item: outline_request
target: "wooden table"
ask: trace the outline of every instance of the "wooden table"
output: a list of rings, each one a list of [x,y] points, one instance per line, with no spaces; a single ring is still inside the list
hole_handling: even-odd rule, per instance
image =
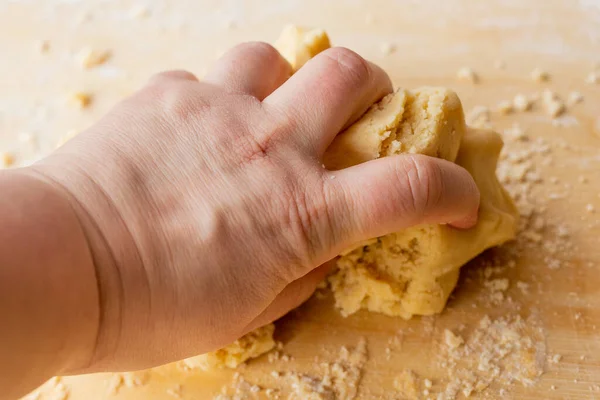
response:
[[[347,46],[384,66],[398,86],[443,85],[458,91],[467,112],[480,105],[490,107],[492,127],[505,134],[507,144],[502,165],[513,178],[518,165],[531,162],[523,183],[509,183],[511,190],[528,189],[518,204],[530,223],[515,242],[485,254],[464,268],[461,280],[443,315],[405,320],[361,312],[345,319],[337,314],[328,295],[318,296],[277,323],[277,336],[292,359],[274,361],[264,356],[239,369],[245,381],[262,386],[258,394],[243,390],[247,398],[264,397],[266,388],[290,389],[288,377],[273,378],[272,371],[303,373],[320,377],[314,360],[330,362],[337,360],[342,345],[352,348],[365,337],[368,351],[366,363],[362,366],[357,399],[427,398],[425,378],[432,381],[431,398],[448,387],[450,374],[476,370],[479,353],[463,358],[450,370],[442,364],[449,359],[443,332],[448,328],[469,342],[483,317],[513,322],[521,315],[525,327],[520,336],[532,338],[543,374],[529,387],[495,378],[489,388],[471,398],[556,399],[600,399],[600,141],[600,84],[585,84],[585,78],[600,62],[600,4],[596,1],[407,1],[358,0],[348,1],[282,0],[278,2],[256,1],[150,1],[143,3],[91,1],[55,2],[0,2],[1,49],[0,78],[0,150],[14,152],[18,163],[25,164],[52,150],[58,138],[73,129],[80,131],[100,117],[116,101],[139,87],[153,72],[169,68],[186,68],[201,75],[227,46],[247,39],[274,41],[284,22],[326,28],[335,44]],[[176,398],[179,390],[183,399],[205,399],[232,385],[233,372],[184,371],[175,364],[136,375],[140,380],[138,388],[124,385],[113,395],[107,390],[112,374],[62,378],[70,399],[149,399]],[[494,111],[495,105],[520,93],[530,95],[549,88],[564,98],[578,90],[585,98],[553,123],[537,102],[533,110],[502,115]],[[85,46],[112,51],[110,62],[94,70],[81,70],[74,55]],[[93,93],[92,107],[82,110],[68,103],[71,93],[84,90]],[[470,66],[481,78],[478,84],[456,80],[457,69]],[[534,82],[529,73],[537,67],[550,73],[550,82]],[[418,392],[412,395],[401,386],[410,380],[408,370],[413,371]],[[493,290],[490,280],[507,278],[508,290]],[[513,124],[525,131],[526,139],[516,137]],[[525,151],[524,160],[510,160],[516,153]],[[48,51],[40,51],[41,41],[47,41]]]

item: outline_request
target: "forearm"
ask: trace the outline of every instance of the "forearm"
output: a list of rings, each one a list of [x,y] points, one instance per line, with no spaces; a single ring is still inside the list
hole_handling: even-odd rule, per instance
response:
[[[68,200],[55,188],[30,174],[27,169],[0,171],[0,361],[0,385],[3,389],[0,398],[14,398],[27,392],[48,378],[61,372],[76,369],[88,362],[93,350],[99,323],[98,292],[92,258],[80,223]]]

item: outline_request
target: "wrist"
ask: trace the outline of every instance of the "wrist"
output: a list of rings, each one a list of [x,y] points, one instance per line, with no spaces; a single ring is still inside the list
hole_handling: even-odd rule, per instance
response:
[[[84,169],[85,162],[81,160],[54,154],[30,168],[39,178],[55,188],[66,199],[77,218],[87,244],[96,280],[98,323],[92,355],[87,362],[72,365],[66,372],[71,373],[88,373],[128,367],[115,362],[119,355],[127,351],[129,335],[127,327],[137,320],[137,313],[142,314],[147,304],[143,266],[131,234],[122,215],[122,211],[106,193],[103,184],[108,177],[103,176],[103,167],[92,177],[85,171],[95,171],[89,165]],[[131,288],[137,289],[143,293],[131,293]]]
[[[12,368],[2,374],[6,379],[15,378],[17,390],[28,389],[53,375],[62,374],[89,362],[92,356],[99,325],[99,307],[97,281],[87,239],[77,216],[63,192],[28,168],[0,172],[0,192],[8,194],[0,200],[0,263],[2,267],[0,317],[5,325],[0,335],[2,339],[5,368]]]

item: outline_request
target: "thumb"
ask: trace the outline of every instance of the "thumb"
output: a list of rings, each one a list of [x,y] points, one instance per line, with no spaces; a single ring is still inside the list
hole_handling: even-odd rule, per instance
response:
[[[469,228],[476,223],[479,204],[479,191],[471,175],[463,168],[449,161],[420,155],[398,155],[374,160],[342,170],[328,172],[330,178],[328,182],[329,195],[328,210],[331,220],[334,237],[341,238],[354,242],[391,233],[412,226],[429,223],[447,223],[459,228]]]

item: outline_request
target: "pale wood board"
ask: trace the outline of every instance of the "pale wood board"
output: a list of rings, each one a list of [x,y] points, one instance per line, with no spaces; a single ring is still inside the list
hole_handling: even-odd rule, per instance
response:
[[[140,3],[95,1],[83,2],[0,2],[0,55],[0,150],[14,150],[21,163],[51,151],[59,136],[72,129],[82,130],[102,115],[117,101],[140,86],[152,73],[169,68],[185,68],[202,75],[218,55],[229,46],[244,40],[274,40],[286,21],[326,28],[336,44],[350,47],[386,68],[396,85],[410,88],[422,85],[443,85],[457,90],[467,111],[476,105],[494,106],[520,92],[530,94],[548,86],[563,96],[578,89],[586,99],[568,112],[578,123],[568,127],[556,127],[538,110],[506,116],[493,115],[492,123],[500,131],[518,122],[532,138],[542,137],[552,143],[569,142],[574,148],[555,148],[551,165],[538,165],[543,181],[533,189],[540,204],[546,205],[548,223],[568,226],[574,251],[559,269],[550,269],[543,260],[543,250],[533,247],[520,255],[517,267],[502,272],[511,282],[507,295],[513,300],[494,307],[484,302],[478,261],[467,266],[446,311],[438,317],[407,320],[363,313],[343,319],[333,308],[331,298],[315,298],[277,323],[277,338],[284,343],[284,351],[294,357],[290,362],[269,363],[263,356],[239,370],[247,380],[267,387],[279,385],[270,375],[271,370],[311,371],[315,357],[332,360],[342,345],[354,346],[361,336],[367,338],[369,357],[360,386],[359,399],[402,398],[393,388],[393,380],[407,368],[436,382],[445,374],[436,361],[443,330],[466,324],[467,332],[484,316],[535,315],[543,329],[548,355],[562,354],[560,363],[546,363],[544,373],[535,386],[509,385],[505,399],[600,399],[600,392],[590,388],[600,382],[600,189],[600,95],[600,85],[586,85],[584,79],[600,59],[600,3],[596,1],[423,1],[236,1],[223,5],[216,1],[147,1],[150,17],[138,19],[129,15]],[[146,384],[134,389],[122,388],[116,396],[107,395],[107,375],[64,378],[72,399],[152,399],[173,398],[165,391],[181,383],[185,399],[208,399],[231,381],[233,372],[186,372],[171,365],[152,371]],[[113,51],[109,64],[94,71],[80,71],[73,54],[87,45]],[[68,95],[75,90],[90,90],[95,96],[93,107],[83,112],[67,104]],[[457,81],[454,74],[462,66],[472,67],[482,77],[479,85]],[[551,81],[543,85],[532,81],[528,73],[538,66],[551,72]],[[385,347],[399,329],[404,331],[402,346],[386,358]],[[16,139],[24,131],[39,138],[34,148]],[[40,55],[35,41],[50,40],[49,53]],[[380,50],[382,43],[394,43],[397,51],[387,56]],[[517,280],[531,284],[527,295],[514,286]],[[492,387],[481,398],[497,398],[498,387]],[[566,193],[565,197],[548,201],[549,193]],[[586,203],[595,205],[596,213],[585,212]],[[496,61],[504,61],[505,69],[494,68]]]

